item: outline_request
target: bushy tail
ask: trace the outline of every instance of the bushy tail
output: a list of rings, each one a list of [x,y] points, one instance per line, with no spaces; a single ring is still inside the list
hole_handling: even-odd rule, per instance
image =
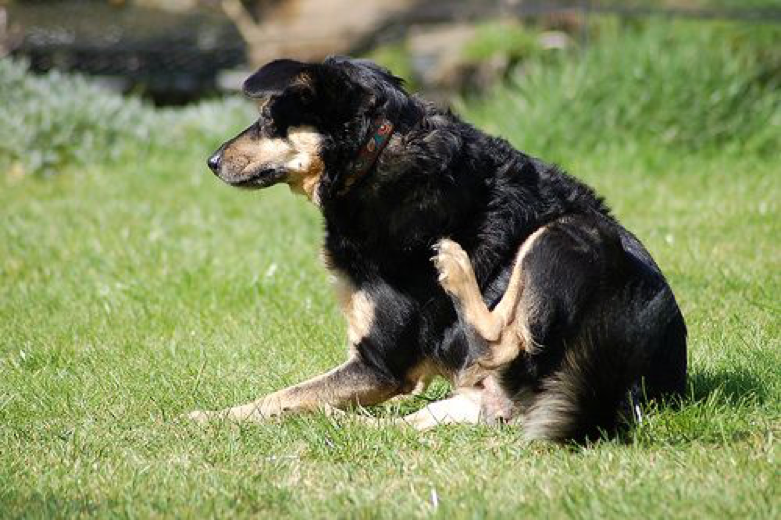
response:
[[[630,419],[629,392],[645,373],[652,355],[657,349],[662,348],[668,326],[679,314],[671,292],[666,288],[639,309],[628,308],[618,316],[596,320],[596,325],[566,346],[565,356],[558,370],[543,381],[542,388],[531,400],[523,418],[524,435],[528,439],[542,439],[563,442],[570,441],[581,442],[598,438],[605,433],[615,432],[620,425]]]

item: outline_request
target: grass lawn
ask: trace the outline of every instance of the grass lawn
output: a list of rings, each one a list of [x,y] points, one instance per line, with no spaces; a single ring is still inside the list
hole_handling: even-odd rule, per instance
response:
[[[557,162],[604,194],[620,219],[645,242],[667,275],[685,314],[690,332],[690,392],[681,409],[647,410],[646,421],[628,439],[604,441],[583,448],[521,443],[518,429],[452,426],[421,434],[399,428],[381,429],[317,414],[260,425],[217,424],[201,427],[177,418],[192,409],[213,409],[239,403],[328,369],[345,357],[345,329],[317,257],[322,233],[319,213],[281,186],[255,194],[227,188],[208,172],[203,161],[221,136],[174,153],[154,150],[119,164],[72,168],[53,178],[17,178],[0,171],[0,517],[121,516],[231,517],[236,516],[348,517],[683,518],[781,518],[781,357],[779,305],[781,290],[781,162],[774,154],[740,153],[743,136],[696,152],[642,136],[592,150],[563,139],[544,141],[502,122],[492,107],[467,102],[464,109],[482,126],[498,131],[526,150]],[[427,395],[438,397],[448,390],[441,381]],[[423,405],[421,399],[399,405],[405,410]]]
[[[777,517],[781,511],[778,437],[781,433],[781,387],[778,300],[781,291],[778,163],[724,160],[718,157],[660,158],[654,151],[572,158],[568,166],[604,193],[621,219],[647,243],[670,278],[690,326],[691,395],[682,410],[652,411],[630,443],[606,442],[580,449],[520,444],[517,430],[449,426],[423,435],[399,429],[380,430],[314,415],[267,425],[197,427],[176,417],[196,407],[227,407],[336,365],[344,357],[344,328],[317,258],[320,215],[282,187],[258,194],[228,189],[204,170],[202,156],[162,157],[105,171],[96,170],[42,181],[3,182],[0,204],[0,516],[88,513],[136,516],[272,513],[308,517],[350,512],[350,516],[484,515],[621,516],[640,511],[651,517],[732,516]],[[442,394],[441,383],[429,393]]]

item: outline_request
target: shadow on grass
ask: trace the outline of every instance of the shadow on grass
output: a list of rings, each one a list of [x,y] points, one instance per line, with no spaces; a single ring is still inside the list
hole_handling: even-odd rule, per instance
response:
[[[689,393],[688,402],[697,402],[711,400],[715,397],[717,402],[729,405],[737,405],[750,399],[760,404],[765,403],[768,397],[767,387],[760,378],[743,368],[737,368],[730,370],[720,370],[712,372],[696,372],[689,375]]]
[[[694,372],[689,375],[688,392],[684,399],[679,398],[663,402],[663,406],[678,409],[682,406],[703,402],[733,406],[745,404],[747,400],[763,405],[768,399],[768,393],[766,385],[758,376],[743,368],[738,367],[731,370],[722,370],[703,372]],[[372,417],[401,416],[415,412],[434,401],[444,399],[450,391],[450,386],[443,381],[437,381],[421,396],[406,396],[396,401],[366,408],[365,412]]]
[[[755,373],[740,367],[721,369],[692,372],[689,377],[688,394],[682,399],[651,403],[647,410],[648,420],[627,431],[622,440],[643,445],[677,445],[684,446],[694,442],[724,445],[745,440],[762,432],[765,417],[762,405],[773,399],[769,385]]]

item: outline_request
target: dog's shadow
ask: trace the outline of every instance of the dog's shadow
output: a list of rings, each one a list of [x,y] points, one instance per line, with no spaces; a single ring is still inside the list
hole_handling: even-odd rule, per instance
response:
[[[677,402],[667,404],[687,405],[707,401],[717,404],[722,404],[735,406],[750,399],[759,404],[765,403],[768,398],[768,391],[766,386],[758,376],[743,368],[735,368],[730,370],[698,371],[691,373],[688,380],[688,391],[685,397]],[[452,389],[448,383],[443,380],[436,380],[422,396],[403,396],[397,402],[378,405],[370,408],[374,415],[383,415],[391,413],[412,413],[432,402],[446,398]]]
[[[735,368],[731,370],[721,370],[695,371],[689,375],[687,392],[685,397],[658,402],[656,406],[667,407],[679,410],[683,407],[705,403],[730,406],[740,406],[749,401],[763,405],[769,397],[767,388],[760,377],[743,368]],[[401,396],[396,400],[363,409],[363,413],[372,417],[400,417],[417,411],[431,403],[447,397],[452,390],[450,384],[438,377],[422,395],[414,396]]]
[[[685,402],[686,404],[707,401],[729,405],[737,405],[750,399],[759,404],[765,403],[768,398],[768,391],[766,385],[758,376],[743,368],[736,368],[731,370],[699,371],[689,374],[689,395]]]

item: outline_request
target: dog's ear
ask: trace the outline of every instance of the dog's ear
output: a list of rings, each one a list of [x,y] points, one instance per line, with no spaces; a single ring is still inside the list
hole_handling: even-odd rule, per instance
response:
[[[351,116],[362,104],[365,97],[371,90],[361,80],[359,69],[351,65],[348,60],[340,61],[330,59],[322,63],[307,63],[286,59],[274,60],[263,67],[245,81],[243,88],[244,94],[253,99],[271,98],[275,101],[269,106],[274,113],[274,117],[283,120],[288,116],[301,117],[303,113],[308,117],[318,117],[323,120],[336,121],[343,121]]]
[[[287,59],[279,59],[266,64],[246,80],[243,85],[243,93],[250,98],[261,98],[273,95],[279,95],[292,87],[306,87],[310,79],[308,74],[313,70],[313,65]]]

